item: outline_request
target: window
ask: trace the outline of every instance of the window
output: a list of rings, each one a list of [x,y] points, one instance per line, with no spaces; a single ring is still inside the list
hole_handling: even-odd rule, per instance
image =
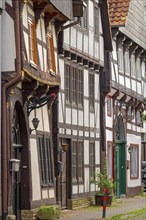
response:
[[[87,26],[88,26],[88,13],[87,13],[87,9],[88,9],[87,7],[84,7],[84,11],[83,11],[83,17],[81,18],[81,21],[80,24],[82,28],[87,29]],[[87,3],[87,1],[85,2],[85,0],[84,1],[85,3]],[[86,4],[87,5],[87,4]]]
[[[78,141],[77,143],[77,141],[73,141],[72,144],[72,181],[75,182],[83,182],[84,173],[83,166],[83,142]]]
[[[89,104],[91,108],[94,108],[94,74],[90,73],[89,74]]]
[[[29,36],[29,48],[30,62],[36,65],[37,65],[37,55],[36,40],[36,34],[35,25],[34,21],[33,21],[30,19],[28,19]]]
[[[90,178],[94,178],[95,170],[95,143],[91,143],[90,141],[89,150],[89,161],[90,171],[89,169]]]
[[[83,106],[83,70],[80,69],[76,67],[70,66],[69,64],[65,64],[65,89],[66,103],[71,103],[75,105]]]
[[[98,20],[99,16],[98,18],[99,14],[98,9],[97,7],[94,7],[94,31],[95,35],[98,35],[99,33],[99,18]]]
[[[44,186],[53,185],[53,178],[52,163],[51,148],[50,139],[48,138],[44,138],[46,137],[42,136],[38,138],[38,142],[39,156],[40,175],[41,181],[41,185]]]
[[[139,164],[138,156],[139,158],[138,145],[130,145],[131,150],[130,157],[130,163],[131,161],[130,168],[130,178],[133,179],[137,179],[139,174],[138,171],[139,167],[138,162]]]
[[[123,73],[123,69],[124,65],[123,60],[123,49],[124,48],[120,47],[118,49],[118,60],[119,72]]]
[[[66,101],[67,102],[71,103],[71,97],[70,88],[71,88],[70,81],[71,83],[70,78],[70,65],[67,65],[66,63],[65,68],[65,87]]]
[[[111,108],[112,110],[111,101],[111,97],[108,97],[107,100],[107,116],[110,116],[111,118]]]
[[[134,76],[135,78],[135,57],[133,53],[131,56],[131,76]]]
[[[124,58],[125,69],[125,73],[128,75],[130,75],[130,69],[129,56],[129,51],[125,51]]]
[[[141,67],[140,58],[138,57],[136,61],[136,68],[137,78],[140,79],[141,79]]]
[[[107,163],[108,166],[107,167],[108,177],[111,178],[112,178],[112,157],[113,159],[112,154],[113,150],[112,149],[112,142],[107,142],[107,161],[108,165]]]
[[[52,35],[48,34],[47,35],[47,44],[48,58],[48,68],[52,71],[53,71],[54,74],[56,74],[55,58],[54,53],[54,48],[53,39]]]
[[[77,77],[76,68],[74,67],[72,67],[72,102],[75,104],[77,104]]]
[[[83,74],[81,69],[78,69],[78,75],[77,73],[78,77],[78,104],[82,106],[83,104]]]

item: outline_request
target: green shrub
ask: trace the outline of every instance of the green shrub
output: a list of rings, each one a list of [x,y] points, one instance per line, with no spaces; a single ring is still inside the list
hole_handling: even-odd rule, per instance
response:
[[[41,206],[38,210],[38,214],[37,214],[39,219],[48,220],[55,220],[59,218],[61,213],[61,210],[59,206],[54,206],[50,205],[46,206],[45,205]]]

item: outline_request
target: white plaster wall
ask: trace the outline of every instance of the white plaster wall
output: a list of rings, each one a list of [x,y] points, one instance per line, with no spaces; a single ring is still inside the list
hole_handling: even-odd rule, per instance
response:
[[[79,184],[79,193],[83,193],[84,191],[84,185],[83,184]]]
[[[94,39],[94,57],[99,60],[100,56],[99,42],[98,40]]]
[[[77,130],[73,130],[72,132],[72,136],[73,135],[77,136],[78,133]]]
[[[47,199],[48,197],[48,190],[44,189],[42,191],[42,197],[43,199]]]
[[[93,28],[91,28],[93,29],[89,28],[89,51],[88,52],[89,56],[93,57],[94,53],[93,55],[94,47],[94,42],[93,44],[94,40],[94,35]],[[90,17],[92,17],[91,15]],[[91,29],[91,30],[90,31],[90,29]]]
[[[100,61],[104,62],[104,46],[103,37],[101,35],[99,39],[100,47]]]
[[[93,129],[95,122],[94,124],[95,120],[94,115],[93,113],[90,113],[90,127],[92,127]]]
[[[130,144],[138,144],[139,146],[139,175],[138,179],[130,179],[130,169],[127,170],[127,183],[128,187],[140,186],[141,184],[141,164],[140,166],[141,162],[141,137],[133,134],[127,134],[127,146],[130,146]],[[130,160],[130,155],[127,150],[127,160]]]
[[[28,12],[33,16],[34,16],[34,12],[29,6],[28,8]],[[29,0],[29,2],[28,0],[29,4],[32,6],[33,9],[33,2]]]
[[[64,32],[64,46],[65,44],[69,45],[70,43],[69,32],[70,34],[70,29],[68,28],[69,29],[65,29]],[[65,26],[66,25],[70,22],[66,22]]]
[[[37,146],[36,139],[30,139],[30,150],[31,162],[31,166],[32,182],[32,201],[41,199],[41,195],[40,182],[39,170],[38,163],[39,165],[38,160],[38,155]]]
[[[103,32],[101,20],[101,13],[99,9],[99,30],[102,35],[103,33]]]
[[[66,129],[66,133],[67,135],[71,135],[71,129]]]
[[[65,72],[64,67],[64,60],[60,59],[59,60],[59,68],[60,72],[61,82],[60,89],[64,90],[65,89],[64,86],[64,70]]]
[[[124,86],[124,76],[123,75],[119,75],[119,83]]]
[[[112,54],[114,60],[117,60],[117,55],[116,42],[114,39],[112,42],[113,49]]]
[[[84,37],[83,46],[83,52],[87,53],[88,55],[89,44],[89,40],[88,35],[84,33]]]
[[[78,29],[77,34],[77,49],[81,51],[82,51],[83,38],[83,34],[81,30],[80,32]]]
[[[125,85],[127,89],[128,87],[130,89],[131,88],[130,79],[126,77],[125,78],[126,85]]]
[[[90,0],[88,2],[88,10],[89,8],[88,12],[88,16],[89,20],[88,18],[88,24],[90,27],[94,27],[94,16],[90,16],[93,15],[94,15],[94,10],[93,12],[94,7],[93,6],[93,2]]]
[[[106,130],[106,140],[108,141],[112,141],[113,139],[113,135],[112,131],[108,130]]]
[[[142,89],[141,82],[137,82],[137,93],[141,95],[144,95],[142,93]]]
[[[95,164],[100,164],[100,145],[99,141],[95,141]]]
[[[49,114],[48,110],[47,105],[46,105],[42,107],[42,115],[43,125],[44,131],[50,132],[49,116],[48,114]]]
[[[15,71],[15,60],[16,56],[15,39],[14,26],[14,22],[12,18],[5,12],[7,11],[3,11],[2,15],[1,16],[1,42],[2,40],[1,49],[1,55],[2,53],[1,60],[1,70],[4,71]]]
[[[77,194],[78,192],[78,186],[76,185],[72,185],[72,192],[73,194]]]
[[[72,47],[76,48],[76,43],[77,45],[76,38],[76,29],[73,27],[71,27],[71,36],[72,36],[70,40],[70,43]]]
[[[94,89],[95,99],[100,100],[100,87],[99,74],[95,74],[95,85]]]
[[[11,5],[9,6],[14,6],[12,4],[12,0],[6,0],[4,1],[8,3],[7,4]]]
[[[84,181],[85,185],[84,183],[85,191],[85,192],[89,192],[89,186],[90,182],[89,175],[89,168],[84,168]]]
[[[134,80],[132,80],[132,90],[136,92],[136,81]]]
[[[111,70],[112,74],[111,72],[112,77],[112,81],[113,80],[118,82],[118,68],[117,64],[111,63]]]
[[[71,124],[71,109],[70,108],[66,108],[66,122],[67,124]]]
[[[58,110],[59,116],[59,122],[63,123],[64,121],[64,115],[63,115],[65,110],[64,103],[64,94],[59,93],[59,112]]]
[[[78,114],[78,124],[79,126],[83,126],[83,111],[80,111],[79,109]]]
[[[49,189],[48,193],[49,191],[49,198],[55,198],[55,193],[54,189]]]
[[[107,109],[106,111],[106,126],[112,128],[113,126],[113,118],[108,116],[107,115]]]
[[[95,123],[94,127],[98,129],[99,129],[100,125],[100,117],[99,116],[100,112],[100,108],[99,103],[95,103]]]
[[[79,136],[83,136],[84,135],[83,131],[79,131]]]
[[[76,109],[72,109],[72,124],[77,125],[77,113],[78,113]]]

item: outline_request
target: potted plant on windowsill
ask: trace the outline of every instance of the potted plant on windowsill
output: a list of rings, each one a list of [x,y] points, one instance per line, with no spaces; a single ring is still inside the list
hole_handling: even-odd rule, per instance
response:
[[[59,206],[53,205],[55,206],[51,205],[42,205],[44,206],[40,206],[38,210],[37,215],[38,219],[43,220],[55,220],[59,219],[61,212],[61,210]]]
[[[103,174],[99,172],[95,173],[95,175],[93,179],[92,178],[91,183],[94,183],[97,189],[97,186],[99,190],[97,192],[96,190],[95,197],[95,205],[100,206],[104,205],[103,204],[104,189],[106,189],[107,193],[107,198],[106,200],[107,206],[111,206],[112,202],[114,187],[115,183],[114,185],[113,180],[108,178],[107,172],[106,168],[104,168],[104,172]]]

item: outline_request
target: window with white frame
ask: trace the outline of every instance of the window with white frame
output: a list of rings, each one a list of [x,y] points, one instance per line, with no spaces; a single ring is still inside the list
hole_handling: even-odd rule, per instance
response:
[[[124,68],[123,55],[123,48],[121,45],[118,49],[118,60],[119,72],[122,73],[123,73]]]
[[[94,32],[97,37],[99,34],[99,12],[98,7],[94,7]]]
[[[133,145],[130,145],[131,150],[130,155],[130,178],[133,179],[137,179],[139,175],[138,169],[139,171],[139,158],[138,160],[139,154],[138,150],[138,145],[131,144]]]
[[[107,167],[108,177],[111,178],[112,178],[113,174],[112,173],[112,157],[113,159],[112,155],[113,153],[112,142],[107,142]]]
[[[131,66],[130,64],[131,68],[131,76],[135,77],[136,72],[135,69],[135,55],[133,53],[131,56]]]
[[[130,69],[129,56],[129,51],[125,51],[124,56],[124,64],[125,68],[125,72],[128,76],[130,73]]]
[[[95,143],[94,142],[90,142],[89,147],[89,163],[90,169],[89,167],[90,170],[89,171],[90,179],[94,177],[95,171]]]
[[[136,68],[137,78],[140,79],[141,79],[141,64],[139,56],[136,60]]]

